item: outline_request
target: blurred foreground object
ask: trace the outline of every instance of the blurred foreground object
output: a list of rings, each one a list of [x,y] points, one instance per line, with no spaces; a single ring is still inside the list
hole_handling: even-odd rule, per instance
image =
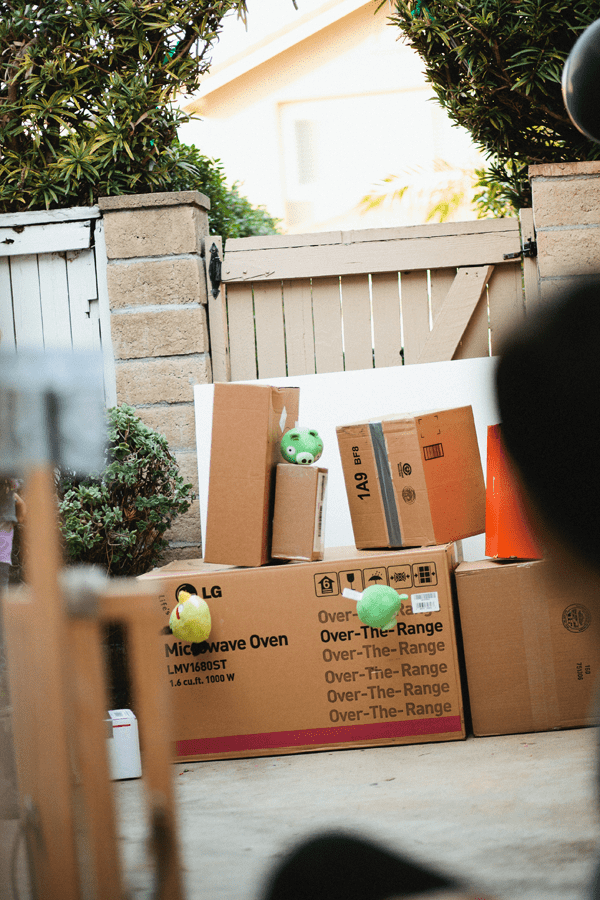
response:
[[[93,353],[20,351],[16,354],[0,354],[0,470],[2,474],[23,476],[30,468],[48,464],[71,470],[81,475],[102,470],[106,441],[106,426],[104,414],[103,369],[102,355]]]
[[[596,142],[600,142],[600,103],[598,95],[600,88],[600,19],[593,23],[580,35],[570,53],[563,69],[562,88],[565,106],[574,125],[586,136]]]
[[[33,896],[45,900],[81,900],[91,878],[97,900],[122,900],[125,896],[121,875],[106,740],[106,675],[102,649],[102,629],[110,621],[126,625],[136,703],[142,739],[153,854],[155,858],[155,898],[162,900],[181,900],[182,890],[174,817],[174,801],[170,770],[170,740],[165,689],[158,655],[147,651],[161,628],[156,590],[149,590],[133,579],[107,579],[102,571],[88,566],[62,570],[54,476],[56,466],[64,466],[82,475],[103,467],[105,449],[102,368],[94,355],[23,353],[0,358],[0,456],[2,470],[24,474],[27,500],[25,586],[8,593],[3,603],[20,814],[20,832],[27,856]],[[77,811],[83,807],[83,829],[77,826]],[[87,839],[85,855],[80,852],[81,831]]]
[[[597,399],[600,394],[600,278],[594,278],[567,291],[557,300],[540,309],[515,331],[502,350],[496,376],[497,394],[505,445],[525,488],[524,499],[536,525],[543,529],[542,537],[552,541],[556,553],[564,546],[600,574],[600,488],[597,475],[600,440],[600,419],[597,413]]]

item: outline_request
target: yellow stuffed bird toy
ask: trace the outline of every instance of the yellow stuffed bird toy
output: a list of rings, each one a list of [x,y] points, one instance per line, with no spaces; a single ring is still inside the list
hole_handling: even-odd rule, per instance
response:
[[[177,639],[194,643],[201,643],[209,637],[211,629],[211,617],[209,608],[207,603],[196,595],[191,595],[185,591],[181,591],[178,598],[180,601],[170,614],[169,626],[173,634]]]

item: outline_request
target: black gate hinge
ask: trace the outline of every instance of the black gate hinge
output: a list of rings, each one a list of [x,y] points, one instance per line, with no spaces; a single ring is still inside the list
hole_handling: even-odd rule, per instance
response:
[[[208,269],[208,273],[211,286],[211,290],[212,296],[216,298],[218,296],[221,283],[221,262],[216,244],[215,245],[214,241],[210,249],[210,259]]]
[[[504,260],[528,257],[533,258],[537,256],[537,243],[533,238],[524,243],[521,251],[502,255]]]

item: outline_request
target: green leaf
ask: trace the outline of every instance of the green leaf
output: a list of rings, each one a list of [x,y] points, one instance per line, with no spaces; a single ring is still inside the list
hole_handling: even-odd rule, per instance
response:
[[[0,51],[2,62],[0,136],[0,212],[95,203],[100,196],[170,190],[202,190],[209,195],[220,233],[226,238],[231,220],[225,207],[228,191],[220,165],[177,142],[177,127],[189,118],[175,103],[183,85],[188,93],[196,91],[208,66],[206,52],[218,39],[224,17],[232,12],[245,17],[246,0],[175,0],[62,0],[32,5],[22,0],[3,5],[0,21]]]
[[[467,129],[476,144],[492,162],[478,195],[478,212],[497,209],[514,211],[532,203],[527,168],[529,163],[574,161],[600,158],[600,147],[579,133],[567,115],[562,98],[561,81],[564,64],[576,39],[588,25],[600,17],[600,0],[457,0],[432,0],[428,3],[436,19],[424,27],[409,16],[414,4],[396,0],[396,10],[390,20],[402,33],[424,63],[425,78],[433,85],[438,100],[455,123]],[[498,190],[495,195],[491,188],[495,178]]]
[[[145,425],[130,406],[122,405],[107,411],[109,447],[105,469],[96,476],[77,481],[71,472],[59,473],[57,484],[62,534],[70,561],[100,564],[112,575],[136,575],[158,564],[167,544],[163,537],[166,530],[177,517],[188,510],[195,497],[192,485],[184,482],[164,436]]]

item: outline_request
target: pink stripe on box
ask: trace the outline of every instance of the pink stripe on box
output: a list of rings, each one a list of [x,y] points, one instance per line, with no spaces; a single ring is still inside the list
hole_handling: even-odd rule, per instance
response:
[[[177,756],[184,756],[254,750],[262,750],[297,746],[301,747],[322,744],[333,744],[360,741],[371,741],[436,734],[448,734],[462,732],[462,722],[460,716],[443,717],[405,721],[288,731],[182,740],[176,742]]]

